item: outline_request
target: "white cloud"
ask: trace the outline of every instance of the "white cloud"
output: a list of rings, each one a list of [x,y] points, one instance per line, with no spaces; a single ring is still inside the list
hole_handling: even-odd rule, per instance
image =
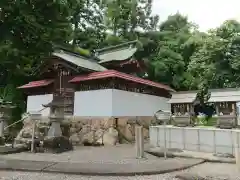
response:
[[[160,20],[162,21],[166,19],[168,15],[173,14],[177,13],[175,12],[180,12],[180,13],[188,16],[190,21],[192,21],[198,24],[201,30],[205,31],[206,30],[210,28],[214,28],[218,26],[223,22],[228,19],[235,19],[240,20],[240,11],[239,9],[240,5],[240,1],[238,0],[183,0],[153,0],[153,13],[156,14],[160,15]]]

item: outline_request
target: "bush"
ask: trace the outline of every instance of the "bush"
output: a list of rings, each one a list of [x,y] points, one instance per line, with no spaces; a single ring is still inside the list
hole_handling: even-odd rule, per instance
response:
[[[206,117],[198,117],[196,118],[197,122],[198,125],[207,126],[215,126],[216,124],[217,118],[215,117],[208,118]]]
[[[4,145],[5,143],[5,139],[2,137],[0,137],[0,145]]]

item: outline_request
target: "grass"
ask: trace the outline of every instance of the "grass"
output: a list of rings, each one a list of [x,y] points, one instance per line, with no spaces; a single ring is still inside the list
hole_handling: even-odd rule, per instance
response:
[[[198,117],[194,120],[196,121],[198,125],[205,126],[215,126],[217,121],[217,118],[216,117],[212,117],[208,119],[205,117]]]

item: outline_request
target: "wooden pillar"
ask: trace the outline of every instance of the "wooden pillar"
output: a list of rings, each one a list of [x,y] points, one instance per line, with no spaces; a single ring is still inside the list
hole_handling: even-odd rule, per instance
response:
[[[219,103],[216,103],[215,106],[216,110],[216,114],[219,115],[220,115],[219,108]]]
[[[234,103],[232,103],[232,111],[234,114],[235,116],[236,114],[236,102]]]
[[[232,105],[232,112],[235,118],[234,121],[234,125],[237,126],[238,124],[238,120],[237,111],[236,102],[233,102]]]
[[[190,110],[190,104],[186,104],[187,108],[187,111],[189,114]]]
[[[173,104],[174,112],[174,114],[177,114],[177,109],[176,104]]]

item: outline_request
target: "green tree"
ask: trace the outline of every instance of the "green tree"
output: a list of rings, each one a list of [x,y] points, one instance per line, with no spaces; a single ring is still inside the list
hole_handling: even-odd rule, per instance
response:
[[[156,29],[158,24],[159,18],[158,16],[152,16],[151,14],[152,2],[151,0],[114,0],[110,1],[106,1],[105,4],[104,12],[105,22],[107,29],[112,32],[114,36],[119,36],[126,39],[133,40],[137,38],[138,32],[139,31],[143,31],[154,30]]]
[[[1,75],[0,80],[0,84],[2,87],[7,86],[11,89],[11,97],[7,97],[19,106],[19,113],[25,108],[24,99],[25,101],[23,94],[16,90],[16,87],[28,81],[32,78],[31,75],[34,67],[39,65],[45,56],[52,52],[52,44],[54,43],[61,44],[66,43],[70,40],[72,28],[68,18],[71,16],[71,12],[65,1],[49,0],[33,0],[35,1],[27,0],[2,0],[0,3],[0,27],[1,31],[0,42],[0,71]]]
[[[191,58],[191,62],[188,67],[188,71],[195,77],[195,86],[199,89],[208,88],[206,87],[213,88],[238,87],[240,84],[239,77],[240,73],[239,69],[240,49],[239,42],[240,44],[240,24],[236,21],[229,20],[225,22],[218,28],[214,29],[209,32],[209,35],[204,38],[201,44],[202,44],[195,52]]]
[[[187,18],[177,13],[177,14],[168,17],[168,19],[161,24],[160,27],[158,44],[158,48],[157,52],[150,61],[149,78],[153,79],[157,81],[163,82],[172,86],[176,89],[188,89],[188,86],[184,84],[190,77],[191,75],[186,71],[191,57],[193,53],[195,48],[196,48],[195,39],[190,39],[193,35],[192,31],[195,31],[195,26],[189,22]]]

